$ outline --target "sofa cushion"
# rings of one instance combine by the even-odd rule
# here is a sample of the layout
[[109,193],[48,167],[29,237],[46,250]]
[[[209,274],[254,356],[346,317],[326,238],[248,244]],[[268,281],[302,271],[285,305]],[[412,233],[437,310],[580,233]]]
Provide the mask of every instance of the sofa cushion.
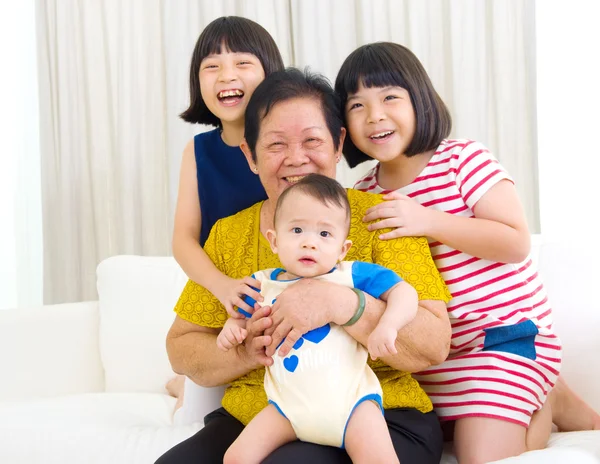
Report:
[[0,385],[0,399],[6,401],[103,391],[104,387],[103,371],[98,346],[98,311],[97,302],[82,302],[0,311],[0,364],[3,373]]
[[119,394],[114,393],[80,395],[30,402],[0,403],[0,463],[30,463],[59,464],[79,462],[89,464],[145,464],[153,462],[168,449],[192,435],[202,427],[201,423],[185,426],[172,427],[172,413],[175,400],[167,395],[157,394]]
[[91,393],[89,394],[63,396],[50,399],[44,399],[28,401],[0,402],[0,426],[10,425],[14,428],[27,428],[33,425],[39,428],[52,428],[90,426],[116,426],[125,428],[143,426],[171,426],[173,422],[173,411],[175,399],[166,394],[132,393]]
[[[515,457],[494,461],[494,463],[511,464],[596,464],[600,463],[600,431],[589,431],[587,432],[555,433],[551,435],[547,448],[540,450],[527,452]],[[445,443],[444,450],[440,464],[458,464],[457,460],[452,451],[452,443]]]
[[97,268],[97,283],[99,298],[100,326],[99,334],[100,352],[105,371],[106,392],[146,392],[163,393],[166,382],[175,375],[170,366],[165,347],[166,335],[175,317],[173,308],[187,280],[186,276],[173,258],[165,257],[115,256],[102,261]]
[[[52,399],[23,402],[0,402],[0,462],[25,463],[63,464],[69,462],[84,462],[88,464],[144,464],[154,462],[161,454],[200,430],[202,423],[172,426],[172,413],[175,400],[167,395],[157,394],[131,394],[107,393],[97,394],[75,395]],[[547,449],[526,453],[522,456],[500,461],[504,463],[527,464],[543,464],[564,463],[591,464],[600,462],[600,431],[592,432],[564,433],[553,434]],[[457,464],[449,443],[447,444],[441,464]]]

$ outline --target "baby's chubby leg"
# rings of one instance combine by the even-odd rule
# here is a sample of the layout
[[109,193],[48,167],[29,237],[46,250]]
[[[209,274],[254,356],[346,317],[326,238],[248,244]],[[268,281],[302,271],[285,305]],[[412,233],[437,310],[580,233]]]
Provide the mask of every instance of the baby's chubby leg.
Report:
[[364,463],[375,464],[379,463],[386,464],[399,463],[385,419],[378,405],[372,401],[364,401],[356,407],[349,420],[346,431],[345,440],[345,447],[348,454],[354,464],[360,464]]
[[296,439],[296,435],[288,419],[278,412],[274,405],[269,404],[248,424],[227,451],[224,457],[223,464],[257,464],[261,462],[274,451],[281,446]]

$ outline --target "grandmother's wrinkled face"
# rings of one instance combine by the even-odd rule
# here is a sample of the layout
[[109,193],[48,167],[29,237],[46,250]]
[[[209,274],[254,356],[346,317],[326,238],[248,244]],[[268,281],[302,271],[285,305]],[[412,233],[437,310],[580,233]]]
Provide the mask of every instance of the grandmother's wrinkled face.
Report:
[[336,165],[341,157],[345,132],[343,128],[340,142],[336,150],[319,101],[313,98],[298,98],[275,104],[261,123],[256,148],[256,164],[251,158],[247,145],[242,147],[251,167],[257,169],[261,181],[270,200],[275,203],[284,190],[310,173],[318,173],[333,178],[336,174]]

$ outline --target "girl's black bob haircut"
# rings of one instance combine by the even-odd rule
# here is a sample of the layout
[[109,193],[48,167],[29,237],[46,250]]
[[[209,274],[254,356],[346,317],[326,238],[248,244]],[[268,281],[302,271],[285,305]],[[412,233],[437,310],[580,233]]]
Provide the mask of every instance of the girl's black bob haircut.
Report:
[[220,53],[223,47],[227,50],[232,52],[249,53],[255,55],[261,63],[266,76],[275,71],[284,69],[282,57],[274,40],[267,30],[257,23],[249,19],[235,16],[224,16],[213,20],[203,31],[196,42],[191,61],[189,78],[190,98],[190,106],[179,116],[187,122],[203,124],[221,127],[221,122],[215,115],[210,112],[202,98],[200,90],[199,71],[201,63],[208,55]]
[[[405,152],[405,156],[413,156],[437,148],[443,139],[449,136],[452,125],[451,116],[445,104],[435,90],[424,68],[416,56],[407,48],[399,44],[388,42],[378,42],[359,47],[346,58],[339,71],[335,83],[335,89],[341,100],[341,111],[346,125],[346,104],[349,96],[357,92],[360,83],[366,88],[394,86],[403,88],[408,92],[414,109],[416,121],[415,135]],[[350,136],[346,136],[343,151],[346,160],[351,168],[371,158],[357,148],[353,143]]]

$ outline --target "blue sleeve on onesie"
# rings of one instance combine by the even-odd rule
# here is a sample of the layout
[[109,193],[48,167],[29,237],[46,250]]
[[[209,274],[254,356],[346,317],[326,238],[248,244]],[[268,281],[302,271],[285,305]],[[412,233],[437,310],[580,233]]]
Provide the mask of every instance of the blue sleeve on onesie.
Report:
[[[253,308],[256,303],[256,300],[251,297],[245,294],[243,299],[247,304]],[[244,310],[240,308],[236,308],[238,312],[243,315],[247,318],[251,318],[252,314],[251,314]],[[260,292],[259,288],[251,287],[253,289],[257,291],[258,292]],[[255,278],[255,274],[252,274],[251,278]]]
[[393,271],[387,268],[377,264],[358,261],[352,262],[352,275],[354,287],[363,291],[375,298],[380,298],[381,295],[401,281],[402,283],[402,278]]

